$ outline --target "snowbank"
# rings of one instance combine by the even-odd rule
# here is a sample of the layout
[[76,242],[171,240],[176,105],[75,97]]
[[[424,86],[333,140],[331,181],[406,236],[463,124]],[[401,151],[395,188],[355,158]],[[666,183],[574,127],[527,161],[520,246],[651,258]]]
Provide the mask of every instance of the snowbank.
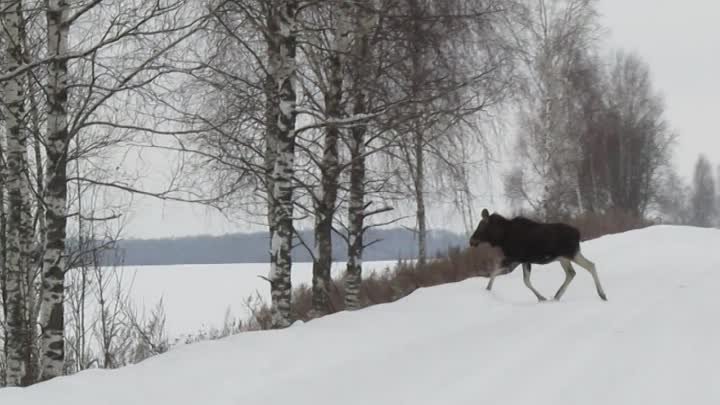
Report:
[[[520,271],[497,279],[492,293],[485,291],[486,278],[420,290],[398,302],[351,313],[341,313],[279,331],[249,333],[214,341],[185,346],[129,367],[112,371],[88,371],[22,389],[0,389],[0,404],[144,405],[249,404],[359,404],[550,404],[554,405],[631,404],[720,404],[720,323],[717,316],[720,309],[720,231],[679,227],[660,226],[601,238],[584,244],[585,255],[595,262],[610,301],[599,300],[589,275],[581,268],[561,302],[538,303],[522,283]],[[536,267],[533,276],[535,286],[547,295],[554,293],[564,278],[558,263]]]

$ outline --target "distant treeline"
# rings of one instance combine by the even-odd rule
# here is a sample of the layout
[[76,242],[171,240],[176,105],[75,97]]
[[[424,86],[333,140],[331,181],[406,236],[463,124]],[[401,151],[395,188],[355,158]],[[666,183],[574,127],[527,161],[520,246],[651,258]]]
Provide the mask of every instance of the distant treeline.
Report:
[[[130,239],[118,241],[118,257],[113,259],[108,254],[105,265],[118,260],[127,265],[209,264],[265,262],[269,261],[269,236],[265,231],[255,233],[239,233],[216,236],[205,235],[167,239]],[[365,238],[366,244],[371,243],[364,253],[364,261],[408,259],[417,257],[417,243],[413,232],[403,228],[368,230]],[[448,231],[441,230],[428,232],[428,253],[433,254],[446,252],[449,247],[464,246],[467,242],[467,237]],[[333,234],[333,259],[337,261],[346,260],[346,243],[341,237]],[[308,250],[297,240],[292,256],[294,261],[307,262],[312,260]],[[311,249],[313,244],[313,235],[311,231],[303,231],[299,233],[304,241]]]

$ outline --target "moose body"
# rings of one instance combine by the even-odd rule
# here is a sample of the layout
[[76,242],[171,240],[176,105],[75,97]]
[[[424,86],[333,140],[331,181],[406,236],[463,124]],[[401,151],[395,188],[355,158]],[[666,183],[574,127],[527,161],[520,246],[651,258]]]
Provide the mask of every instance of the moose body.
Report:
[[561,223],[541,223],[522,217],[507,219],[496,213],[491,215],[485,208],[482,213],[482,219],[470,239],[470,245],[474,247],[482,243],[488,243],[492,246],[500,249],[504,256],[499,266],[491,272],[490,280],[486,289],[491,290],[496,275],[510,273],[519,265],[523,265],[523,278],[526,285],[536,296],[541,301],[546,300],[532,285],[530,278],[531,264],[548,264],[555,261],[559,261],[566,274],[565,280],[555,295],[556,300],[560,299],[576,274],[570,262],[574,262],[589,271],[594,280],[598,294],[603,300],[607,300],[599,280],[594,264],[584,257],[580,250],[580,232],[575,228],[569,225]]

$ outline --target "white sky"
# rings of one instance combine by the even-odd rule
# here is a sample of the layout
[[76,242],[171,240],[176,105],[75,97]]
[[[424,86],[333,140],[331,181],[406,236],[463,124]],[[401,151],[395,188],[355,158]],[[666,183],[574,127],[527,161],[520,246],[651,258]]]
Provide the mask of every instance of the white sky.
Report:
[[720,15],[720,2],[713,0],[687,0],[683,1],[661,0],[600,0],[600,11],[603,15],[603,23],[611,32],[610,44],[639,53],[650,65],[655,85],[664,96],[666,104],[666,115],[672,127],[678,135],[675,164],[680,174],[686,177],[691,175],[694,163],[699,153],[705,153],[714,164],[720,163],[720,132],[714,118],[720,111],[720,25],[717,20]]
[[[694,163],[699,153],[705,153],[714,164],[720,164],[720,132],[715,119],[720,112],[720,26],[720,2],[713,0],[600,0],[599,7],[602,17],[602,25],[608,29],[607,46],[637,52],[650,66],[655,87],[663,94],[666,104],[666,117],[678,137],[674,162],[680,174],[687,178],[691,175]],[[230,223],[224,218],[202,207],[185,204],[164,202],[140,198],[134,205],[125,230],[125,237],[167,237],[200,234],[220,234],[230,232],[259,230],[244,223]],[[447,209],[435,209],[429,217],[429,227],[460,226],[461,221],[448,219]],[[502,196],[496,194],[493,198],[495,206],[502,203]],[[476,209],[490,203],[490,199],[476,202]]]

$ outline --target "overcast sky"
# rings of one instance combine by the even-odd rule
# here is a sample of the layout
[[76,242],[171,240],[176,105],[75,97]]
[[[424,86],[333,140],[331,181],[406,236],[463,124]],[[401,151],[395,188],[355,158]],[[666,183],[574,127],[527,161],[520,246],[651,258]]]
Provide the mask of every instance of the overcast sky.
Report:
[[[720,47],[720,0],[599,0],[602,23],[608,30],[607,46],[637,52],[650,66],[655,87],[664,97],[668,121],[678,136],[674,162],[680,174],[685,177],[690,177],[697,154],[705,153],[714,164],[720,164],[720,130],[716,119],[720,116]],[[236,231],[258,230],[245,224],[230,223],[220,216],[200,207],[142,199],[134,205],[124,236],[145,237],[158,237],[179,236],[204,233],[217,234]],[[449,224],[446,209],[435,210],[429,219],[429,227],[443,227]],[[489,199],[477,203],[478,208],[490,203]],[[495,206],[503,198],[495,194]]]
[[600,11],[603,15],[603,23],[610,31],[610,45],[636,51],[649,63],[655,84],[664,96],[667,109],[667,117],[672,127],[679,135],[675,161],[682,176],[691,176],[694,162],[699,153],[705,153],[715,165],[720,163],[720,131],[716,118],[720,112],[720,27],[717,20],[720,15],[720,2],[713,0],[686,0],[682,1],[662,0],[600,0]]

